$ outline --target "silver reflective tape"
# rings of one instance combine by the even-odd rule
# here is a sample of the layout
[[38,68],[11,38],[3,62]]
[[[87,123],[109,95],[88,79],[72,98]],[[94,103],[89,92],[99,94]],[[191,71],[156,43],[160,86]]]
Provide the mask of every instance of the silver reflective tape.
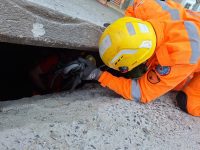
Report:
[[197,63],[200,56],[200,35],[198,33],[197,29],[194,24],[190,21],[185,21],[184,24],[188,34],[190,41],[191,48],[192,50],[192,54],[190,59],[190,63],[192,64],[196,64]]
[[132,92],[131,90],[132,96],[136,102],[139,102],[141,98],[141,95],[140,88],[139,84],[137,80],[132,80]]
[[121,57],[121,56],[126,55],[132,55],[136,53],[137,51],[138,50],[133,50],[129,49],[131,50],[127,49],[123,49],[125,50],[122,50],[112,59],[110,63],[112,64],[113,63]]
[[150,32],[148,27],[146,27],[148,26],[142,23],[138,23],[138,25],[140,29],[141,32],[144,33],[149,33]]
[[146,40],[141,42],[143,43],[138,47],[141,48],[148,48],[148,49],[152,48],[152,41],[148,40]]
[[111,42],[110,36],[108,34],[102,41],[102,42],[99,47],[99,52],[101,57],[102,57],[106,50],[110,47],[112,43]]
[[190,77],[188,77],[186,82],[182,88],[183,89],[189,84],[192,78]]
[[126,27],[128,31],[129,34],[131,35],[135,35],[136,33],[134,28],[132,24],[133,23],[128,22],[127,24],[126,22]]
[[169,7],[166,3],[167,2],[159,1],[161,0],[156,0],[158,4],[162,7],[162,9],[169,12],[171,16],[172,19],[175,20],[180,20],[180,15],[178,10],[177,9],[173,9]]

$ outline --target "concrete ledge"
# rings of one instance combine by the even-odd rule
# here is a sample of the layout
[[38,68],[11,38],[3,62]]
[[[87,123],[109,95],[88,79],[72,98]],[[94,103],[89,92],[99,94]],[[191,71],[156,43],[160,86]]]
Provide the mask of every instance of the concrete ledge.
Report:
[[[111,22],[115,19],[122,16],[122,14],[110,9],[103,6],[94,0],[89,0],[87,4],[89,3],[93,9],[88,10],[88,5],[85,6],[85,1],[81,0],[75,1],[80,3],[77,7],[73,1],[66,1],[62,6],[57,8],[56,6],[60,6],[58,1],[48,0],[36,1],[38,0],[0,0],[0,42],[5,42],[30,45],[52,47],[75,49],[91,50],[96,51],[99,38],[103,30],[102,25],[106,22]],[[95,7],[99,9],[100,6],[101,11],[99,16],[94,16],[98,12],[92,13],[95,11]],[[77,11],[80,4],[83,8],[78,15]],[[75,12],[65,11],[63,10],[70,10],[72,9],[76,10]],[[97,23],[96,21],[99,17],[99,21]],[[86,7],[84,10],[84,6]],[[105,20],[105,22],[101,21]]]

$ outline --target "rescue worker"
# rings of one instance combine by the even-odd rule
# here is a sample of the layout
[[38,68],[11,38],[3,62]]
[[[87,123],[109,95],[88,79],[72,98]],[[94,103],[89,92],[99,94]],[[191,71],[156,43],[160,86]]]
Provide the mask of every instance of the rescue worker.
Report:
[[80,62],[84,62],[87,64],[82,76],[82,80],[98,80],[103,87],[107,87],[114,91],[128,100],[132,100],[143,103],[147,103],[152,101],[158,97],[172,90],[179,91],[176,98],[177,104],[182,110],[194,116],[200,116],[200,35],[200,13],[195,12],[184,9],[181,5],[171,0],[165,2],[158,0],[135,0],[132,6],[128,7],[125,13],[126,17],[119,19],[106,28],[100,39],[99,46],[99,50],[100,56],[104,63],[109,67],[124,73],[129,72],[139,65],[145,64],[147,68],[147,72],[137,79],[126,78],[122,77],[117,77],[106,71],[102,71],[86,60],[79,59]]
[[72,72],[66,72],[65,68],[66,64],[67,66],[71,64],[70,62],[74,60],[78,57],[86,57],[88,54],[84,52],[80,52],[76,51],[77,52],[73,52],[69,51],[71,52],[58,52],[51,54],[44,58],[40,61],[31,69],[30,73],[30,77],[33,84],[33,95],[41,94],[45,94],[54,92],[58,92],[66,90],[73,90],[80,82],[75,83],[76,81],[76,74],[80,74],[77,72],[81,69],[76,69],[76,72],[70,71]]

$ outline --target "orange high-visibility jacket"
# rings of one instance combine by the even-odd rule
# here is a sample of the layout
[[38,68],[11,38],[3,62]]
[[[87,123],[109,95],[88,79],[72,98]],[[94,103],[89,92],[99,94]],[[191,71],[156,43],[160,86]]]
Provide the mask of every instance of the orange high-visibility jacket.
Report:
[[200,13],[195,12],[184,9],[181,5],[176,3],[171,0],[168,0],[165,2],[158,0],[135,0],[132,7],[131,6],[126,10],[125,15],[135,17],[150,22],[154,28],[157,36],[157,44],[155,52],[153,56],[147,61],[148,70],[143,76],[138,79],[126,79],[122,77],[116,77],[107,72],[103,72],[99,79],[100,84],[104,87],[108,87],[125,98],[130,100],[134,100],[146,103],[151,101],[173,89],[180,90],[186,85],[192,77],[194,73],[200,71]]

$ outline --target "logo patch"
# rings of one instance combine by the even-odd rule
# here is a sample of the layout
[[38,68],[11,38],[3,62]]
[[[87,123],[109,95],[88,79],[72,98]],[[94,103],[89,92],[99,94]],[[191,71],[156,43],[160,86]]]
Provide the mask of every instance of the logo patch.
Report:
[[147,74],[147,78],[150,83],[155,84],[156,84],[160,82],[160,79],[154,70],[150,70]]
[[157,72],[162,76],[168,75],[170,73],[171,69],[172,68],[168,66],[164,66],[158,65],[156,67],[156,72]]

